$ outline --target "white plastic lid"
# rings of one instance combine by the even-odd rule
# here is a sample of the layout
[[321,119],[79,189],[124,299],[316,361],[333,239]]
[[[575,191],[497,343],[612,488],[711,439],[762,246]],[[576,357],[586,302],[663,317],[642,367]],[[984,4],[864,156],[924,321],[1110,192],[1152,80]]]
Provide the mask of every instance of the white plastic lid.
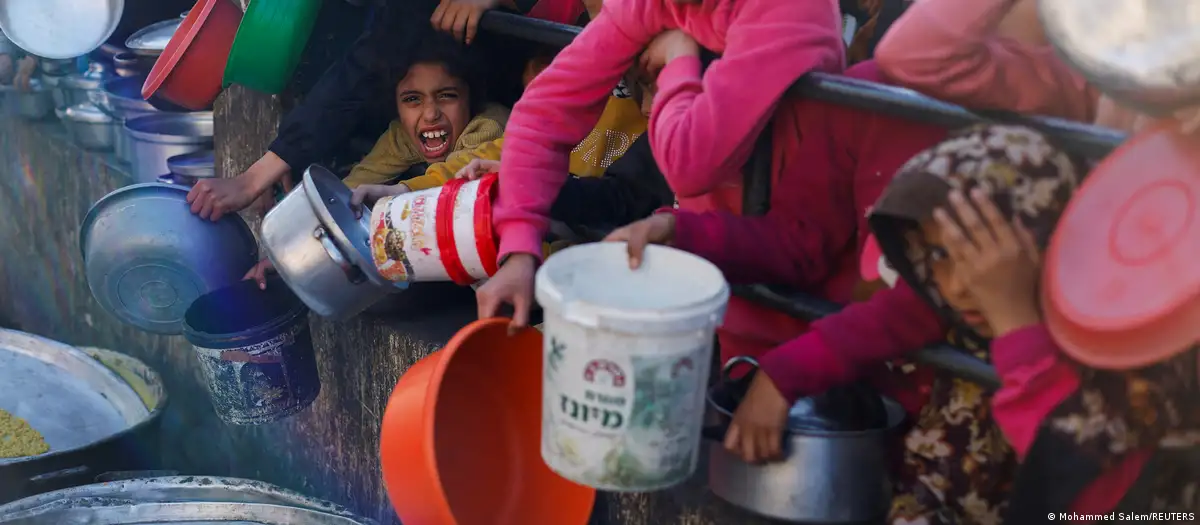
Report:
[[729,286],[720,270],[708,261],[677,249],[659,246],[648,246],[640,269],[630,269],[625,243],[591,243],[568,248],[550,256],[536,274],[536,298],[542,307],[580,325],[630,334],[673,333],[716,328],[722,321],[730,293]]

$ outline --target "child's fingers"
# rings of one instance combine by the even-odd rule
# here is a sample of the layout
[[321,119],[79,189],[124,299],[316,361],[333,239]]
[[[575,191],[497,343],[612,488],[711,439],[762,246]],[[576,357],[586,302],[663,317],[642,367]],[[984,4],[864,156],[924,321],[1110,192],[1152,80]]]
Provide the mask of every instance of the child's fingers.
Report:
[[949,199],[963,231],[970,236],[971,241],[982,250],[987,246],[994,243],[994,237],[973,206],[966,198],[961,191],[955,190],[950,195]]
[[1020,245],[1014,233],[1012,223],[1004,217],[986,192],[980,188],[976,188],[970,193],[975,206],[982,218],[986,228],[991,232],[999,246],[1006,247],[1016,247]]
[[1032,232],[1026,227],[1022,221],[1018,218],[1015,225],[1016,235],[1026,255],[1035,263],[1040,263],[1041,250]]
[[640,267],[643,259],[646,246],[649,244],[650,236],[649,226],[645,221],[641,221],[629,227],[629,237],[627,241],[627,250],[631,269],[636,269]]
[[934,211],[934,217],[942,229],[942,243],[952,259],[957,262],[968,263],[978,258],[978,249],[972,240],[967,237],[963,230],[953,218],[944,210],[940,208]]
[[469,45],[474,39],[477,32],[478,24],[483,12],[477,9],[473,9],[469,13],[467,18],[465,43]]

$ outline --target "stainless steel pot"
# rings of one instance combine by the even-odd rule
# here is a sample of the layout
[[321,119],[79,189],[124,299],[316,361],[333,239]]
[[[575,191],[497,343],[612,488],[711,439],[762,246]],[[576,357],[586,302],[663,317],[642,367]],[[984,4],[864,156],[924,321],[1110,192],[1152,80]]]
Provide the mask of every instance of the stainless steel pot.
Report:
[[137,54],[126,51],[118,53],[113,56],[114,70],[117,77],[136,77],[145,73],[142,68]]
[[888,454],[888,444],[905,418],[905,412],[898,403],[884,399],[880,425],[866,430],[829,430],[814,411],[812,400],[800,400],[789,414],[789,429],[783,437],[786,459],[780,462],[762,465],[747,464],[724,449],[721,442],[740,397],[729,392],[744,389],[754,372],[735,381],[728,376],[736,365],[745,364],[758,368],[753,358],[734,358],[724,366],[722,382],[708,392],[708,425],[703,431],[704,438],[711,441],[709,453],[709,484],[713,493],[725,501],[759,515],[790,522],[809,523],[863,523],[881,519],[889,509],[891,497]]
[[155,59],[161,54],[182,22],[183,17],[157,22],[138,30],[129,37],[125,43],[127,49],[136,55]]
[[132,141],[125,127],[126,121],[131,118],[158,113],[160,111],[141,97],[140,90],[145,80],[144,76],[114,78],[106,81],[99,92],[92,92],[94,104],[114,119],[114,150],[118,158],[127,163],[133,164],[134,154],[132,150]]
[[86,73],[65,75],[58,83],[58,87],[62,90],[67,108],[80,104],[92,101],[94,97],[93,93],[101,93],[104,82],[108,76],[98,64],[93,64]]
[[1157,0],[1039,0],[1039,13],[1047,37],[1064,58],[1100,90],[1115,100],[1153,115],[1167,114],[1200,102],[1200,6],[1193,2],[1164,2]]
[[268,257],[291,290],[314,312],[324,317],[346,318],[359,314],[396,288],[379,274],[370,255],[369,211],[364,210],[361,218],[356,218],[349,205],[351,191],[334,174],[319,166],[313,165],[306,170],[302,184],[289,194],[268,213],[261,224],[261,240]]
[[262,482],[242,479],[198,476],[126,479],[71,488],[29,497],[0,507],[0,522],[9,525],[55,524],[59,525],[198,524],[287,525],[303,523],[309,525],[375,525],[374,521],[351,514],[343,508]]
[[64,76],[44,75],[40,79],[43,86],[45,86],[51,93],[55,108],[62,109],[68,108],[67,97],[60,85]]
[[35,3],[15,1],[0,2],[0,29],[14,44],[31,54],[48,59],[66,59],[88,54],[105,43],[115,30],[121,19],[124,8],[124,0],[39,0]]
[[24,92],[14,89],[8,93],[8,99],[11,110],[16,115],[26,119],[39,120],[51,115],[55,107],[51,92],[37,79],[31,79],[30,84],[30,91]]
[[216,177],[215,169],[214,154],[213,150],[202,150],[197,152],[176,156],[168,159],[168,165],[171,173],[159,176],[158,182],[190,187],[195,185],[198,180]]
[[114,143],[114,136],[113,119],[88,102],[70,107],[64,111],[62,119],[69,133],[75,142],[83,148],[101,151],[112,150]]
[[77,72],[76,59],[72,58],[68,59],[43,59],[38,61],[38,66],[44,76],[63,76]]
[[132,143],[132,170],[136,180],[140,182],[155,182],[158,176],[169,171],[167,160],[174,156],[212,148],[213,144],[213,118],[211,112],[199,112],[195,113],[159,113],[132,118],[126,121],[124,127]]

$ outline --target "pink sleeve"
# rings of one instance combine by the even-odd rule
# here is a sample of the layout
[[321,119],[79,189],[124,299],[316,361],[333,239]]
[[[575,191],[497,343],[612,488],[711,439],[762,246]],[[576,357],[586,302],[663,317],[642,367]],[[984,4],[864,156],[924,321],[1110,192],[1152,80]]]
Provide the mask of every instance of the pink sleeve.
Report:
[[1023,458],[1031,445],[1044,419],[1063,401],[1079,388],[1079,379],[1073,364],[1061,357],[1057,347],[1044,325],[1039,324],[1012,331],[992,341],[991,352],[993,363],[1003,383],[993,398],[993,414],[998,424],[1012,445],[1019,458]]
[[809,332],[767,353],[760,358],[761,370],[769,376],[785,397],[791,400],[821,392],[853,381],[859,369],[899,357],[928,345],[945,339],[946,331],[936,313],[910,288],[902,282],[894,289],[880,291],[864,302],[851,304],[839,313],[814,322]]
[[[1063,357],[1045,326],[1040,324],[1016,330],[993,340],[991,350],[993,363],[1002,379],[1002,386],[993,397],[993,416],[1019,457],[1023,459],[1049,414],[1071,395],[1077,393],[1080,383],[1074,364]],[[1153,450],[1140,450],[1131,452],[1112,468],[1106,471],[1082,491],[1068,510],[1084,514],[1099,514],[1111,512],[1140,475],[1141,470],[1152,454]]]
[[844,45],[841,39],[839,10],[835,0],[806,0],[795,2],[772,0],[743,0],[736,3],[737,13],[726,33],[726,49],[701,76],[701,63],[697,57],[679,58],[669,63],[659,74],[649,129],[652,150],[657,164],[678,197],[687,198],[703,195],[740,174],[751,153],[754,143],[786,89],[804,73],[812,70],[840,72],[845,68]]
[[617,85],[650,38],[649,30],[634,23],[622,23],[622,28],[610,13],[630,10],[629,20],[640,20],[639,15],[656,18],[662,16],[651,12],[662,0],[608,0],[608,4],[599,16],[585,27],[572,43],[562,50],[551,64],[532,81],[514,108],[506,128],[500,171],[499,192],[494,211],[494,224],[500,239],[499,260],[513,253],[526,253],[541,258],[541,241],[548,227],[549,210],[569,172],[569,153],[593,128],[608,102],[613,86]]
[[1097,96],[1082,77],[1057,57],[1049,46],[1033,46],[997,36],[997,28],[1012,6],[1014,0],[920,0],[913,3],[885,34],[876,50],[875,58],[883,72],[896,83],[934,97],[972,108],[995,109],[1052,116],[1089,122],[1093,119]]

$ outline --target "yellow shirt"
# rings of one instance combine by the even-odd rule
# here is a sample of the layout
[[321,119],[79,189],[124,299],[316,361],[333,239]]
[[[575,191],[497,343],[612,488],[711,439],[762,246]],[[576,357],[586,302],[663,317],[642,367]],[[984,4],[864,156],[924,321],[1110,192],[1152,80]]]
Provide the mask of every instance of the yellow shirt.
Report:
[[600,118],[592,132],[571,152],[570,163],[570,174],[582,177],[601,176],[609,166],[624,154],[637,138],[647,130],[647,121],[641,112],[640,105],[626,94],[622,84],[610,98]]
[[[351,188],[366,184],[384,184],[425,159],[400,122],[396,120],[391,123],[387,132],[382,135],[370,152],[351,172],[344,181]],[[509,109],[499,105],[490,105],[481,113],[472,119],[455,142],[452,152],[463,150],[472,150],[501,137],[509,115]],[[438,186],[445,181],[434,183],[421,176],[404,183],[414,190]],[[425,186],[417,189],[413,184]]]

